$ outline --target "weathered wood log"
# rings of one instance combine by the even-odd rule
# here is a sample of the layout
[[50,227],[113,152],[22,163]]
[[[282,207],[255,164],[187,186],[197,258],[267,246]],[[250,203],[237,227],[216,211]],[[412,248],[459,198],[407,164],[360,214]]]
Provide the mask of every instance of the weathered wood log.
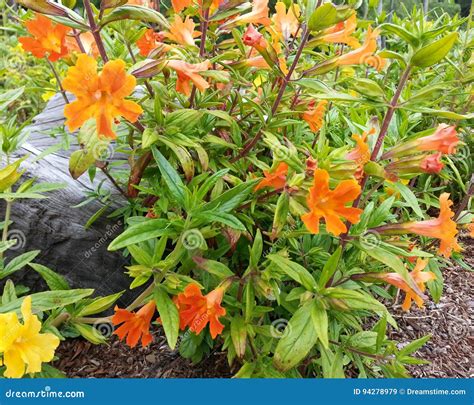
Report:
[[[121,222],[108,219],[104,215],[87,230],[84,226],[87,221],[102,206],[97,201],[78,208],[72,207],[85,200],[85,194],[106,177],[98,171],[93,185],[86,174],[77,180],[72,179],[68,170],[68,161],[71,151],[56,151],[35,162],[35,158],[58,141],[50,135],[51,130],[64,125],[64,101],[60,95],[56,95],[49,102],[45,110],[35,118],[32,124],[24,130],[30,133],[28,140],[18,153],[18,157],[28,155],[28,159],[22,165],[26,178],[34,177],[39,182],[65,183],[66,187],[60,190],[48,193],[48,199],[39,200],[29,199],[17,200],[13,206],[9,237],[18,239],[17,245],[7,253],[7,258],[15,256],[23,252],[37,249],[42,251],[35,261],[47,266],[65,276],[73,288],[87,287],[96,289],[97,294],[104,295],[127,289],[131,279],[124,274],[124,267],[129,261],[119,252],[109,252],[106,247],[123,229]],[[12,275],[14,282],[26,285],[34,290],[41,290],[45,286],[34,270],[25,269]],[[103,187],[109,187],[119,205],[124,199],[114,187],[106,180]],[[131,293],[122,297],[122,302],[126,303],[131,300]],[[4,213],[5,204],[2,199],[0,206],[0,213]],[[80,146],[76,144],[70,149],[77,150]]]

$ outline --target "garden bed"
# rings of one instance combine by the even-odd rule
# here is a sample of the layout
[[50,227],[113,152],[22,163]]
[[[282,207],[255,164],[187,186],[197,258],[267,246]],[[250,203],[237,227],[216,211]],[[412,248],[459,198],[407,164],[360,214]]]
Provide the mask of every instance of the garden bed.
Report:
[[[394,315],[400,327],[399,331],[392,330],[390,337],[399,341],[408,343],[428,334],[432,335],[431,339],[416,355],[431,362],[426,365],[419,365],[408,367],[414,377],[427,378],[474,378],[471,359],[474,340],[471,323],[474,309],[474,273],[457,266],[444,271],[445,284],[444,293],[437,305],[431,300],[426,303],[426,309],[414,309],[406,314],[394,305]],[[179,356],[178,350],[170,350],[163,335],[155,334],[153,343],[144,349],[140,347],[132,349],[122,343],[114,336],[108,345],[94,345],[81,339],[67,340],[61,346],[58,352],[59,360],[54,364],[69,377],[96,378],[228,378],[233,374],[227,363],[226,354],[215,350],[200,363],[195,365]],[[464,239],[464,244],[466,251],[465,261],[470,265],[474,265],[474,244],[472,239]]]

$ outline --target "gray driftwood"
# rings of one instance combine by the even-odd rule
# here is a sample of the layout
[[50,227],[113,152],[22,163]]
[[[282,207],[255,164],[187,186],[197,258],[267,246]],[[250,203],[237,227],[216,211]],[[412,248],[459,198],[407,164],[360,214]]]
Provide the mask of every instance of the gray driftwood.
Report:
[[[42,251],[35,261],[45,265],[65,276],[73,288],[95,288],[97,293],[101,295],[109,294],[126,289],[131,280],[124,272],[124,267],[128,262],[120,252],[107,252],[107,246],[122,230],[122,224],[103,217],[93,224],[91,228],[85,230],[84,223],[102,206],[98,203],[91,203],[80,208],[71,208],[85,199],[85,193],[94,187],[86,173],[78,180],[72,180],[68,170],[68,161],[71,151],[61,151],[50,154],[36,162],[32,159],[59,141],[49,135],[51,129],[64,125],[63,107],[64,102],[60,95],[56,95],[49,102],[45,110],[35,118],[33,123],[26,129],[31,134],[17,155],[22,156],[28,153],[29,157],[22,166],[26,171],[26,178],[36,177],[39,182],[59,182],[67,184],[66,188],[48,194],[49,198],[42,200],[20,200],[14,203],[10,235],[19,241],[14,251],[8,251],[7,258],[15,256],[23,252],[37,249]],[[31,269],[27,268],[18,272],[12,277],[16,283],[24,284],[36,291],[45,287],[39,276]],[[122,204],[123,198],[106,180],[104,184],[117,194],[115,200]],[[95,184],[105,177],[98,171]],[[130,302],[130,295],[122,297],[122,302]],[[0,204],[0,212],[4,214],[4,204],[3,199]],[[71,149],[78,149],[77,144]]]

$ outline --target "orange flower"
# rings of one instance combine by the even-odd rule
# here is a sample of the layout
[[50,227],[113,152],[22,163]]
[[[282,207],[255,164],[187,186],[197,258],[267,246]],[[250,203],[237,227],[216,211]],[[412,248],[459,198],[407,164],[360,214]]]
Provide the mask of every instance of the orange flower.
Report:
[[353,14],[349,19],[336,25],[333,27],[326,30],[322,36],[316,39],[319,43],[319,41],[327,43],[339,43],[346,44],[352,48],[359,48],[360,44],[358,40],[354,37],[352,35],[357,27],[357,23],[356,14]]
[[453,204],[449,197],[449,193],[444,193],[439,197],[440,211],[438,218],[428,220],[386,225],[373,229],[382,234],[402,234],[411,233],[440,240],[440,246],[437,252],[447,258],[450,257],[453,251],[458,252],[463,251],[457,242],[457,226],[455,221],[453,221],[454,213],[450,208]]
[[440,173],[444,166],[444,165],[441,161],[442,153],[440,152],[436,154],[429,155],[423,159],[420,165],[422,171],[426,173],[432,174],[436,174]]
[[347,231],[346,225],[340,218],[344,218],[353,224],[358,222],[362,211],[360,208],[348,207],[346,205],[358,197],[361,192],[360,185],[354,180],[345,180],[339,183],[335,190],[330,190],[329,185],[329,175],[327,171],[322,169],[315,169],[313,186],[309,189],[309,193],[307,199],[307,204],[310,212],[301,217],[308,230],[313,234],[319,234],[319,223],[321,218],[325,219],[327,231],[337,236]]
[[187,325],[191,331],[199,335],[209,322],[211,337],[214,339],[223,332],[224,326],[218,319],[225,315],[226,311],[221,305],[225,291],[225,287],[219,287],[213,290],[205,296],[202,295],[200,288],[197,284],[189,284],[182,293],[177,296],[176,303],[179,311],[180,323],[180,327],[183,331]]
[[149,330],[151,321],[155,311],[155,302],[150,301],[135,313],[129,311],[125,309],[121,309],[116,306],[115,309],[115,313],[111,320],[115,326],[122,324],[119,328],[115,330],[114,334],[118,336],[120,340],[126,339],[126,344],[131,348],[135,347],[140,339],[141,338],[142,347],[144,347],[151,343],[153,339]]
[[95,118],[99,135],[114,139],[116,135],[111,126],[116,117],[123,117],[131,122],[135,122],[143,110],[137,103],[124,99],[134,91],[136,84],[136,80],[133,76],[126,73],[124,61],[120,60],[109,61],[105,64],[101,74],[97,74],[97,62],[90,56],[81,53],[78,57],[76,65],[69,68],[67,76],[63,82],[64,89],[71,92],[76,96],[77,100],[65,106],[64,114],[67,119],[66,124],[70,131],[74,131],[84,124],[89,118]]
[[470,237],[473,238],[474,238],[474,217],[472,221],[467,227],[470,233],[469,234]]
[[400,144],[383,155],[382,159],[394,157],[400,157],[410,155],[415,153],[418,151],[433,151],[440,152],[444,154],[452,154],[456,152],[456,147],[460,141],[455,126],[449,126],[446,124],[440,124],[432,135],[422,137]]
[[292,4],[289,8],[287,13],[286,9],[285,2],[278,1],[275,6],[276,13],[273,15],[272,20],[275,26],[275,30],[282,35],[284,41],[288,41],[291,36],[295,36],[298,30],[299,24],[298,18],[300,14],[300,7],[296,4]]
[[[374,275],[375,278],[378,278],[398,288],[406,293],[404,301],[402,305],[402,309],[407,312],[410,308],[413,300],[419,308],[423,307],[423,298],[413,290],[403,278],[397,273],[386,273]],[[432,272],[426,271],[422,271],[426,266],[429,260],[423,260],[418,258],[414,270],[409,275],[422,293],[425,291],[425,283],[436,279],[436,275]]]
[[364,174],[364,168],[365,164],[369,162],[371,154],[368,143],[368,135],[372,135],[375,133],[375,129],[373,128],[368,132],[364,132],[361,137],[355,133],[352,137],[356,143],[356,147],[346,155],[346,159],[355,161],[358,166],[357,170],[355,174],[356,179],[360,180]]
[[203,62],[196,64],[192,64],[179,60],[170,60],[166,63],[168,67],[176,71],[178,77],[176,85],[176,90],[181,93],[189,96],[191,92],[191,88],[190,83],[192,81],[198,90],[203,91],[209,87],[209,83],[198,73],[200,72],[207,71],[210,66],[210,62],[207,60]]
[[130,0],[126,3],[132,5],[137,5],[152,8],[154,8],[154,1],[152,0]]
[[257,191],[265,187],[272,187],[276,190],[281,189],[286,185],[286,178],[288,170],[288,165],[282,161],[273,172],[269,171],[263,171],[265,178],[261,180],[259,184],[253,190]]
[[380,32],[378,29],[372,30],[373,29],[369,26],[366,38],[364,44],[360,47],[348,53],[341,56],[336,59],[336,65],[340,66],[349,65],[368,64],[378,69],[379,70],[385,66],[385,61],[381,58],[373,54],[377,48],[377,38]]
[[268,3],[269,0],[253,0],[252,11],[237,17],[231,20],[227,23],[222,26],[221,25],[221,29],[226,29],[236,25],[257,24],[261,24],[265,26],[270,25],[270,20],[268,16],[269,12]]
[[63,25],[54,23],[48,18],[40,14],[35,14],[35,19],[25,22],[25,26],[32,37],[21,37],[18,39],[24,50],[31,52],[35,57],[40,58],[47,56],[50,61],[54,62],[68,54],[68,49],[66,45],[66,35],[71,29]]
[[161,46],[166,46],[162,42],[164,38],[164,35],[156,32],[152,29],[147,29],[136,43],[140,51],[140,55],[145,56],[145,57],[149,55],[151,51]]
[[328,101],[324,100],[319,102],[317,106],[314,109],[314,102],[310,102],[310,108],[303,113],[302,117],[309,125],[311,130],[316,133],[321,129],[324,122],[324,115],[326,110],[327,102]]
[[246,32],[245,32],[242,40],[245,45],[250,46],[254,48],[259,52],[263,52],[267,49],[268,44],[262,34],[257,31],[251,23],[247,28]]
[[175,15],[174,22],[170,26],[170,31],[163,34],[171,40],[182,45],[188,45],[193,46],[195,45],[194,38],[200,35],[200,32],[194,31],[195,25],[194,21],[188,16],[183,22],[182,18],[178,15]]
[[[98,48],[92,33],[90,32],[84,32],[79,35],[79,39],[81,42],[85,52],[87,54],[94,57],[96,60],[99,56]],[[66,39],[66,45],[69,50],[70,51],[78,53],[83,53],[77,42],[75,38],[69,35]]]
[[179,13],[186,8],[190,6],[193,2],[193,0],[171,0],[172,6],[175,13]]

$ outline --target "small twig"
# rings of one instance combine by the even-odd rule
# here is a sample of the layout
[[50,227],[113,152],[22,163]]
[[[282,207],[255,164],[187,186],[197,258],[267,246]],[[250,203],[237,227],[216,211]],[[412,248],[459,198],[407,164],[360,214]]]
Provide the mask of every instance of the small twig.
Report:
[[60,77],[54,66],[50,60],[46,57],[45,56],[45,60],[46,60],[56,79],[59,90],[66,104],[69,104],[70,102],[62,85]]

